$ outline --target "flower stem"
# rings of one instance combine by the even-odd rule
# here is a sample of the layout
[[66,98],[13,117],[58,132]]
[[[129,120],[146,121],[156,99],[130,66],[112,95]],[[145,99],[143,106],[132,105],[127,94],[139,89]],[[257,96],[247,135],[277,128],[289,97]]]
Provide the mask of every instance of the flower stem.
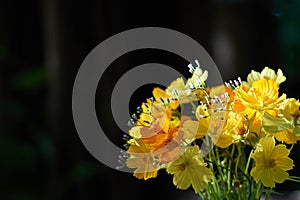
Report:
[[251,156],[253,152],[253,148],[250,153],[247,161],[245,170],[245,174],[248,174],[248,171],[251,160]]
[[270,197],[272,190],[273,189],[269,188],[266,193],[265,196],[265,200],[269,200],[270,198]]

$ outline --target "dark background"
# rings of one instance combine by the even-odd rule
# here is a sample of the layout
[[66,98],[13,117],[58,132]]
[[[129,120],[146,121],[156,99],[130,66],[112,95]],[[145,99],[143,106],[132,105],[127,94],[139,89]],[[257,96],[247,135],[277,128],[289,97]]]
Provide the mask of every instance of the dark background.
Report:
[[[37,1],[33,0],[21,1],[0,0],[0,159],[0,199],[27,199],[31,200],[42,199],[110,199],[196,199],[192,190],[184,191],[177,190],[172,183],[172,178],[162,170],[157,178],[146,181],[137,180],[130,174],[119,172],[102,164],[89,154],[81,142],[74,126],[71,107],[72,89],[76,74],[83,60],[94,47],[112,35],[133,28],[148,26],[164,27],[176,30],[193,38],[207,50],[219,68],[224,80],[233,79],[239,76],[245,79],[252,68],[260,72],[265,65],[276,69],[281,68],[288,79],[281,87],[281,91],[292,97],[299,99],[298,87],[300,82],[299,76],[300,30],[300,2],[295,0],[235,0],[141,1],[103,0],[93,1],[49,0]],[[158,62],[182,69],[187,63],[173,54],[156,50],[143,50],[124,55],[115,61],[101,80],[97,96],[97,115],[111,135],[107,136],[116,144],[122,146],[122,133],[115,125],[109,109],[111,92],[114,84],[123,73],[137,65],[150,62]],[[152,93],[149,86],[137,92],[130,108],[132,109]],[[300,147],[296,145],[291,156],[295,161],[296,168],[289,174],[300,176],[300,161],[297,155]],[[287,181],[277,187],[282,192],[300,189],[299,184]]]

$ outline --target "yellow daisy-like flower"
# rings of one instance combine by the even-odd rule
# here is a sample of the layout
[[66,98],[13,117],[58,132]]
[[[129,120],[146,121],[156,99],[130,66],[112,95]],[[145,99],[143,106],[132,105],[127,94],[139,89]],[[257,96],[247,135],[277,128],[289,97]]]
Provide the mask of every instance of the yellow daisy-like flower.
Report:
[[159,104],[168,106],[169,109],[177,109],[179,105],[179,102],[176,100],[171,101],[169,100],[173,97],[169,95],[168,95],[166,91],[160,88],[156,87],[153,90],[153,96],[155,99],[155,104],[157,103]]
[[157,177],[157,173],[160,167],[160,166],[155,164],[155,160],[151,152],[150,151],[142,141],[141,139],[136,139],[138,140],[133,141],[129,148],[126,152],[131,156],[126,160],[126,164],[128,168],[132,168],[135,169],[134,174],[135,178],[142,179],[146,180],[150,178],[154,178]]
[[[152,122],[153,121],[155,117],[155,113],[161,114],[162,112],[166,113],[169,118],[173,117],[172,116],[172,112],[178,108],[179,106],[179,101],[168,95],[165,90],[162,89],[158,87],[155,87],[152,92],[154,98],[146,99],[146,103],[145,101],[141,106],[141,110],[142,112],[139,117],[140,120],[137,121],[137,124],[140,125],[147,126],[147,123],[144,123],[144,121],[148,122]],[[165,107],[162,109],[160,108]]]
[[293,169],[293,160],[287,157],[290,152],[285,145],[281,144],[275,146],[275,140],[273,137],[261,138],[254,153],[250,156],[255,160],[256,166],[251,170],[250,174],[258,184],[260,180],[264,186],[274,188],[276,183],[281,183],[288,179],[289,175],[286,171]]
[[215,145],[221,148],[226,148],[239,139],[245,132],[241,131],[244,129],[243,118],[239,115],[233,112],[220,111],[212,114],[208,113],[206,106],[200,104],[196,111],[196,116],[199,121],[188,120],[183,124],[184,138],[189,139],[196,139],[201,138],[207,135],[210,137]]
[[212,179],[213,173],[206,167],[207,165],[204,161],[200,156],[200,151],[198,146],[189,146],[181,156],[180,158],[168,165],[167,170],[167,172],[174,175],[173,180],[173,184],[178,188],[184,190],[188,189],[191,184],[196,194],[197,193],[198,193],[206,188],[207,183]]
[[[180,123],[185,121],[185,116],[181,117],[181,120],[168,115],[165,107],[158,105],[153,105],[152,111],[148,114],[140,115],[139,121],[143,120],[143,125],[141,122],[136,126],[132,127],[129,131],[130,136],[136,139],[140,139],[140,141],[153,155],[158,157],[160,163],[168,163],[177,159],[180,155],[180,145],[182,137],[182,132],[179,131]],[[135,149],[131,149],[132,153]],[[138,151],[134,153],[139,153]]]
[[[170,96],[163,90],[157,87],[153,89],[153,95],[154,99],[148,99],[141,107],[141,111],[139,116],[135,116],[136,126],[133,126],[129,131],[129,135],[135,139],[139,139],[151,154],[157,158],[160,164],[165,164],[175,160],[180,156],[180,146],[183,133],[179,131],[180,123],[186,120],[184,116],[180,116],[180,113],[178,109],[179,104],[178,100],[174,99],[172,100]],[[136,148],[131,148],[132,153],[134,153],[134,150],[139,150]],[[131,143],[128,144],[132,145]]]
[[252,83],[252,88],[248,89],[243,86],[234,91],[236,95],[235,96],[236,100],[235,105],[235,109],[233,109],[242,115],[242,116],[247,115],[250,120],[254,118],[253,123],[258,125],[261,121],[262,113],[267,112],[272,115],[276,115],[281,104],[286,98],[285,94],[279,97],[278,86],[274,80],[261,79]]
[[182,129],[184,133],[184,139],[192,140],[200,138],[203,138],[206,134],[207,136],[208,129],[210,122],[209,113],[207,107],[204,105],[199,105],[197,108],[196,112],[196,116],[198,120],[187,120],[183,125]]
[[[223,115],[225,119],[222,122],[221,118],[220,120],[212,120],[212,121],[209,128],[209,134],[212,139],[213,143],[217,146],[221,148],[226,148],[230,146],[233,143],[238,140],[243,133],[241,133],[241,130],[243,126],[242,122],[243,118],[239,115],[235,113],[230,111],[231,112],[226,112],[224,116],[224,113]],[[220,111],[220,115],[222,116],[222,114]]]

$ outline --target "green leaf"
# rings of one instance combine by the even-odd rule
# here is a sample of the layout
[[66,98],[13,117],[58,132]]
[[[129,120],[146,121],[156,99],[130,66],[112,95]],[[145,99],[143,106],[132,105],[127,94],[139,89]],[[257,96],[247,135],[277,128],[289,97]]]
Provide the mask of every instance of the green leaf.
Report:
[[300,136],[300,125],[298,125],[294,128],[294,132],[295,136]]
[[274,133],[289,129],[293,129],[295,128],[292,123],[284,118],[281,118],[275,117],[267,113],[266,112],[263,116],[263,126],[266,131],[272,133]]

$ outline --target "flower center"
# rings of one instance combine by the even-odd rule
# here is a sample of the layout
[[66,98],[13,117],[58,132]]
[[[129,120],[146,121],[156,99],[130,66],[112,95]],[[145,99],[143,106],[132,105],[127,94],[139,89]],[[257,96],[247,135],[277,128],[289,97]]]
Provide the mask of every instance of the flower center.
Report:
[[245,127],[243,126],[242,126],[237,129],[238,135],[239,135],[243,136],[246,132],[247,131]]
[[179,164],[177,167],[178,170],[180,171],[184,171],[185,169],[185,164]]
[[272,168],[276,166],[275,160],[274,159],[270,159],[266,161],[266,167],[267,169]]

